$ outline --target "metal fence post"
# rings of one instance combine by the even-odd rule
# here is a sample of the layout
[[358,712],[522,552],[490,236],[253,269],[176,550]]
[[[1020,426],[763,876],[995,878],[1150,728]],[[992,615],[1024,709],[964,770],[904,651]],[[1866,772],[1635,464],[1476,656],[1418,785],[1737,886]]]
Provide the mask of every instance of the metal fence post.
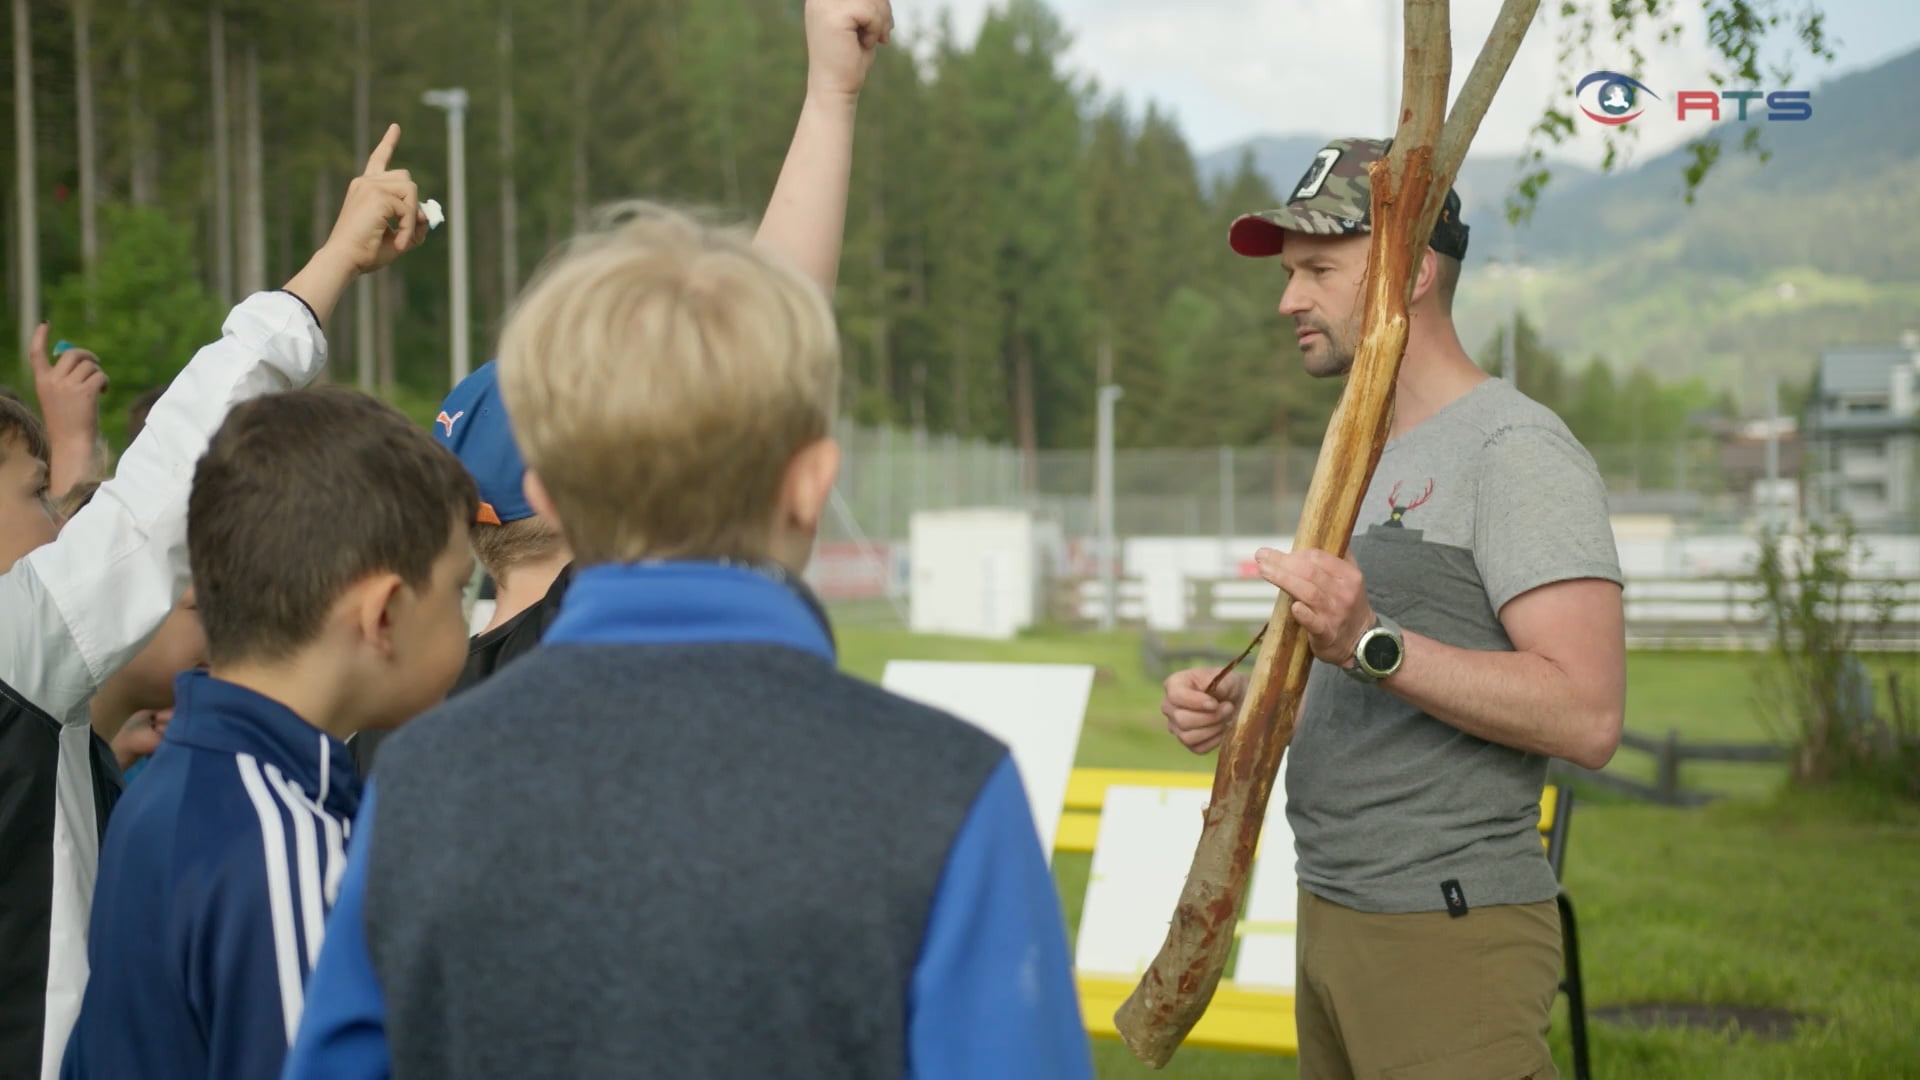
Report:
[[1101,386],[1098,395],[1096,454],[1096,467],[1099,508],[1100,553],[1104,600],[1102,609],[1101,629],[1112,630],[1117,620],[1118,594],[1114,524],[1114,407],[1124,391],[1117,385]]
[[1679,800],[1680,749],[1678,731],[1670,729],[1657,757],[1656,768],[1656,786],[1662,801],[1669,804],[1677,804]]
[[1219,448],[1220,527],[1223,567],[1234,565],[1233,540],[1235,528],[1235,463],[1233,446],[1224,445]]

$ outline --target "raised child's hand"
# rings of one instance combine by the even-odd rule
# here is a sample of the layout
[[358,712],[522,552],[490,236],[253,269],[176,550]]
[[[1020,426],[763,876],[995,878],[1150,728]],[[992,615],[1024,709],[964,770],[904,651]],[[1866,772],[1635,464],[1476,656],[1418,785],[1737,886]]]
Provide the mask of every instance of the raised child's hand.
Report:
[[83,459],[90,453],[93,440],[99,429],[99,400],[109,387],[110,381],[93,352],[77,347],[66,350],[56,359],[50,358],[47,342],[50,327],[42,322],[32,335],[29,353],[35,387],[50,441],[64,449],[64,444],[78,444]]
[[392,124],[369,158],[365,172],[351,181],[341,212],[323,251],[337,257],[358,274],[375,271],[393,262],[399,255],[424,245],[430,231],[419,204],[418,191],[407,170],[388,167],[401,132],[398,124]]
[[808,88],[810,93],[855,97],[859,94],[878,47],[889,42],[893,26],[893,17],[889,0],[807,0],[805,11],[806,36],[809,58]]

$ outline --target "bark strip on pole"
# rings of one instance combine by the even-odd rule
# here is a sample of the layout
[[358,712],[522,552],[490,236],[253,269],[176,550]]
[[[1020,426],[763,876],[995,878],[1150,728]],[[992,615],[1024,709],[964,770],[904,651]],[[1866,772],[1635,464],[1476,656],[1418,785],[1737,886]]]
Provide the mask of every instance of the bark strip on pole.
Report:
[[[1405,0],[1405,59],[1399,124],[1389,156],[1370,166],[1372,231],[1362,331],[1351,371],[1327,430],[1295,539],[1295,548],[1314,547],[1343,556],[1390,427],[1396,382],[1407,339],[1408,306],[1425,246],[1460,163],[1537,10],[1539,0],[1506,0],[1450,119],[1446,109],[1451,63],[1448,0]],[[1155,1068],[1163,1067],[1206,1011],[1231,950],[1255,851],[1281,760],[1292,737],[1312,660],[1307,633],[1291,618],[1292,597],[1279,594],[1239,715],[1221,749],[1200,840],[1163,946],[1114,1020],[1133,1055]]]

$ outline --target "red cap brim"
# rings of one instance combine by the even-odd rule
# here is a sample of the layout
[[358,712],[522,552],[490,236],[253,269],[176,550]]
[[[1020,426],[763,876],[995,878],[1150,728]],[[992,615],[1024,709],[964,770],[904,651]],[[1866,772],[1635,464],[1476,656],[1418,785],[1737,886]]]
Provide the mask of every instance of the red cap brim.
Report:
[[1233,222],[1230,228],[1229,242],[1233,250],[1240,255],[1250,257],[1268,257],[1277,255],[1281,252],[1286,230],[1264,217],[1257,215],[1244,215]]

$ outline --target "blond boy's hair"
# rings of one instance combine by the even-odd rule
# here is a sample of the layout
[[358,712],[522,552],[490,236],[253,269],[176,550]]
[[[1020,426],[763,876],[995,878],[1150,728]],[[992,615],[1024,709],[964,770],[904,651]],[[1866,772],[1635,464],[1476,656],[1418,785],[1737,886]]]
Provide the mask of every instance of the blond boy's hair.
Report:
[[543,516],[536,515],[500,524],[477,522],[469,525],[469,544],[478,560],[488,575],[498,583],[521,566],[554,556],[564,549],[564,538],[550,520]]
[[653,204],[628,203],[606,212],[600,224],[556,252],[523,294],[503,331],[499,353],[501,386],[524,460],[546,485],[575,556],[584,563],[636,561],[643,558],[766,557],[771,554],[777,502],[788,466],[801,449],[830,435],[839,387],[839,341],[832,311],[822,291],[798,270],[754,246],[747,231]]

